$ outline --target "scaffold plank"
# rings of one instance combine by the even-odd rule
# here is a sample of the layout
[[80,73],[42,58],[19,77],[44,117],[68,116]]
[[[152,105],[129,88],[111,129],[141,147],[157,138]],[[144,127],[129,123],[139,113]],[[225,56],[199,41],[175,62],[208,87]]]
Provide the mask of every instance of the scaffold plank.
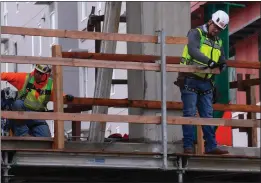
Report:
[[53,138],[49,137],[29,137],[21,136],[23,137],[19,136],[1,136],[1,141],[40,141],[53,142]]
[[38,137],[24,137],[6,136],[2,136],[1,139],[1,148],[2,152],[4,150],[12,151],[15,149],[31,148],[34,149],[52,149],[53,139],[54,138]]
[[[76,153],[91,154],[96,155],[94,154],[105,155],[116,155],[114,156],[123,155],[139,155],[158,156],[162,156],[162,153],[158,152],[126,152],[117,150],[111,151],[102,151],[83,149],[37,149],[35,148],[31,149],[11,148],[3,148],[2,151],[8,151],[27,152],[44,152],[63,153]],[[260,157],[259,156],[239,155],[235,155],[231,154],[221,155],[201,154],[194,154],[174,153],[168,153],[168,156],[171,157],[189,157],[187,158],[193,157],[197,157],[202,158],[206,157],[213,158],[235,158],[254,159],[260,159]]]
[[[57,150],[57,149],[53,150],[51,145],[52,141],[39,140],[40,138],[29,137],[25,138],[23,137],[15,138],[12,137],[8,138],[2,138],[2,145],[1,149],[8,151],[15,151],[13,150],[21,151],[48,152],[53,152],[76,153],[94,153],[111,154],[115,153],[124,154],[144,154],[151,155],[162,154],[162,145],[158,142],[141,143],[127,142],[112,142],[92,143],[85,141],[65,141],[65,148]],[[228,155],[211,155],[205,154],[201,155],[193,154],[183,154],[183,144],[175,142],[168,142],[168,153],[169,157],[178,156],[202,157],[206,156],[217,157],[223,157],[248,158],[246,157],[255,158],[260,158],[260,149],[258,148],[239,147],[221,146],[219,147],[230,152]]]
[[240,155],[236,154],[238,155],[230,154],[220,155],[204,154],[190,154],[178,153],[174,153],[172,154],[168,154],[171,156],[180,156],[184,157],[182,156],[187,157],[198,157],[202,158],[206,157],[217,158],[238,158],[253,159],[260,159],[260,156],[256,156],[244,155]]
[[[51,152],[27,152],[16,152],[14,156],[16,166],[30,166],[53,167],[51,166],[60,167],[89,167],[112,168],[121,168],[150,169],[157,169],[161,168],[161,156],[145,155],[131,155],[99,154],[75,153]],[[206,156],[204,157],[190,157],[188,161],[188,165],[184,169],[187,171],[210,171],[212,170],[222,172],[230,172],[228,171],[237,172],[247,172],[260,173],[260,159],[233,158],[212,157]],[[169,158],[168,159],[169,170],[176,170],[177,168],[175,163],[175,159]]]
[[[161,124],[161,116],[150,116],[128,115],[119,115],[97,114],[82,114],[76,113],[44,112],[34,112],[12,111],[2,111],[1,117],[9,119],[39,119],[46,120],[79,121],[86,121],[109,122],[126,123],[147,124]],[[245,127],[260,127],[260,120],[254,120],[230,119],[214,118],[206,118],[203,120],[200,118],[181,117],[173,116],[168,116],[167,119],[168,125],[180,125],[184,124],[197,125],[205,125],[222,126]]]
[[[9,26],[1,26],[1,34],[22,35],[34,36],[53,37],[65,38],[80,39],[100,40],[113,41],[125,41],[130,42],[151,43],[158,43],[158,37],[156,36],[150,35],[128,34],[111,33],[89,32],[83,31],[65,30],[36,28],[19,27]],[[186,37],[177,37],[167,36],[166,39],[166,44],[187,44],[188,41]]]
[[[93,60],[76,59],[68,58],[56,58],[44,57],[22,56],[12,56],[6,55],[0,57],[2,63],[8,63],[29,64],[33,64],[37,63],[41,64],[58,65],[64,66],[81,67],[102,68],[124,69],[137,70],[139,70],[160,71],[160,64],[154,63],[144,63],[130,62],[126,63],[126,62],[115,61]],[[196,66],[190,66],[175,64],[176,65],[171,64],[167,64],[166,69],[167,72],[194,72],[207,73],[218,74],[220,73],[218,69],[203,69]]]

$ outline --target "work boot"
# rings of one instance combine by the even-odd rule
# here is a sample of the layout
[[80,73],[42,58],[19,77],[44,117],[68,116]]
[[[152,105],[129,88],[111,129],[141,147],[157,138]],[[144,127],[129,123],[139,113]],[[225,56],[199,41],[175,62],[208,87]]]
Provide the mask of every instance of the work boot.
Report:
[[225,154],[229,154],[229,152],[225,150],[222,150],[218,148],[213,149],[212,151],[204,153],[207,154],[220,155]]

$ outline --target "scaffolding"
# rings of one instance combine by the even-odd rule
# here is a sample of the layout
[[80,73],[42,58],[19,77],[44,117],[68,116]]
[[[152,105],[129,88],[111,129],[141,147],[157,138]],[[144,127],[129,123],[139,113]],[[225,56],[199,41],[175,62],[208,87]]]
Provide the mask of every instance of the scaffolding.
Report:
[[[171,116],[167,116],[167,110],[182,110],[182,102],[166,101],[166,72],[195,72],[219,74],[219,70],[202,69],[195,66],[187,66],[179,65],[180,57],[174,57],[166,56],[165,51],[166,44],[187,44],[187,38],[166,36],[164,30],[157,31],[155,36],[151,35],[124,34],[75,31],[3,26],[1,28],[2,34],[51,37],[113,41],[119,41],[160,44],[161,50],[161,56],[116,54],[108,54],[81,52],[63,52],[60,45],[52,45],[52,57],[14,56],[6,55],[1,57],[1,63],[34,64],[46,64],[53,65],[54,112],[29,112],[1,111],[1,117],[11,119],[31,119],[54,120],[54,138],[20,137],[2,137],[2,162],[3,178],[6,183],[10,180],[9,169],[18,166],[61,167],[82,167],[151,169],[172,170],[178,172],[178,182],[183,183],[183,175],[185,171],[197,171],[240,172],[260,173],[260,149],[256,147],[248,148],[223,147],[230,151],[230,155],[207,155],[203,153],[203,142],[201,133],[197,133],[197,153],[193,155],[183,155],[182,143],[168,143],[167,134],[167,125],[176,125],[189,124],[198,125],[231,126],[237,128],[255,129],[260,128],[260,121],[256,119],[206,119]],[[90,98],[76,98],[70,103],[63,98],[63,87],[62,82],[63,74],[61,66],[102,68],[125,69],[152,71],[161,72],[161,101]],[[123,122],[141,124],[156,124],[162,126],[162,143],[89,143],[76,141],[68,142],[64,136],[64,120],[76,122],[85,121],[108,122]],[[80,111],[91,110],[93,105],[113,107],[131,107],[153,109],[161,109],[161,116],[116,115],[100,114],[84,114]],[[223,111],[232,111],[254,113],[260,113],[260,107],[253,104],[244,105],[234,104],[213,104],[214,110]],[[260,62],[228,61],[228,67],[256,69],[260,69]],[[243,81],[239,80],[230,84],[231,88],[248,87],[260,84],[260,78],[251,79]],[[257,137],[252,134],[252,139]],[[68,105],[64,109],[64,104]]]

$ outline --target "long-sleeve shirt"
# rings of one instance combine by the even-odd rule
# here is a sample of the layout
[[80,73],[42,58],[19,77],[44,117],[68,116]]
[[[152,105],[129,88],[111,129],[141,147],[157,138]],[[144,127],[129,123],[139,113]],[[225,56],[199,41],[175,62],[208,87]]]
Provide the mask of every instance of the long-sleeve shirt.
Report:
[[[204,55],[204,54],[200,52],[200,34],[198,30],[196,29],[191,29],[188,34],[188,52],[190,56],[197,60],[202,62],[206,64],[208,64],[209,58]],[[221,55],[219,59],[219,63],[224,63],[226,61],[224,51],[224,49],[222,45],[221,51]],[[200,27],[203,31],[207,32],[206,25],[205,23],[204,25]]]
[[[17,90],[21,90],[23,87],[25,83],[26,79],[26,77],[28,73],[17,73],[11,72],[5,73],[7,72],[2,72],[1,75],[1,80],[6,81],[13,85]],[[47,84],[48,80],[47,78],[44,82],[38,83],[34,82],[34,84],[36,88],[42,88]],[[52,89],[50,100],[53,101],[53,91]],[[35,97],[38,98],[40,95],[37,91]],[[34,72],[30,73],[32,75],[33,73]]]

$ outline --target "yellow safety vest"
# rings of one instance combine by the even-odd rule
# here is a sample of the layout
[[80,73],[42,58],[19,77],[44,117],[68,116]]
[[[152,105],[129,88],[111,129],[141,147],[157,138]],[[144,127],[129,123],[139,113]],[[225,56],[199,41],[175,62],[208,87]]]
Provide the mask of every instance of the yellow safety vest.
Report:
[[[222,40],[218,38],[217,41],[213,42],[215,43],[213,44],[210,43],[214,41],[210,41],[210,39],[205,36],[200,28],[197,28],[198,32],[199,31],[201,39],[200,42],[200,52],[204,54],[207,57],[217,63],[219,62],[219,59],[221,55]],[[192,65],[203,66],[207,66],[207,64],[203,63],[202,62],[192,58],[189,54],[188,51],[188,47],[187,44],[184,48],[181,61],[180,64],[185,65]],[[202,78],[206,78],[207,79],[211,78],[212,74],[200,73],[192,73]]]
[[[24,85],[22,89],[18,91],[18,99],[24,100],[24,106],[28,108],[35,111],[45,111],[47,103],[50,101],[51,92],[53,87],[53,80],[50,78],[49,78],[47,83],[44,87],[40,89],[36,89],[34,85],[35,78],[29,74],[27,74],[26,79]],[[37,99],[36,96],[36,92],[40,92],[40,95]]]

